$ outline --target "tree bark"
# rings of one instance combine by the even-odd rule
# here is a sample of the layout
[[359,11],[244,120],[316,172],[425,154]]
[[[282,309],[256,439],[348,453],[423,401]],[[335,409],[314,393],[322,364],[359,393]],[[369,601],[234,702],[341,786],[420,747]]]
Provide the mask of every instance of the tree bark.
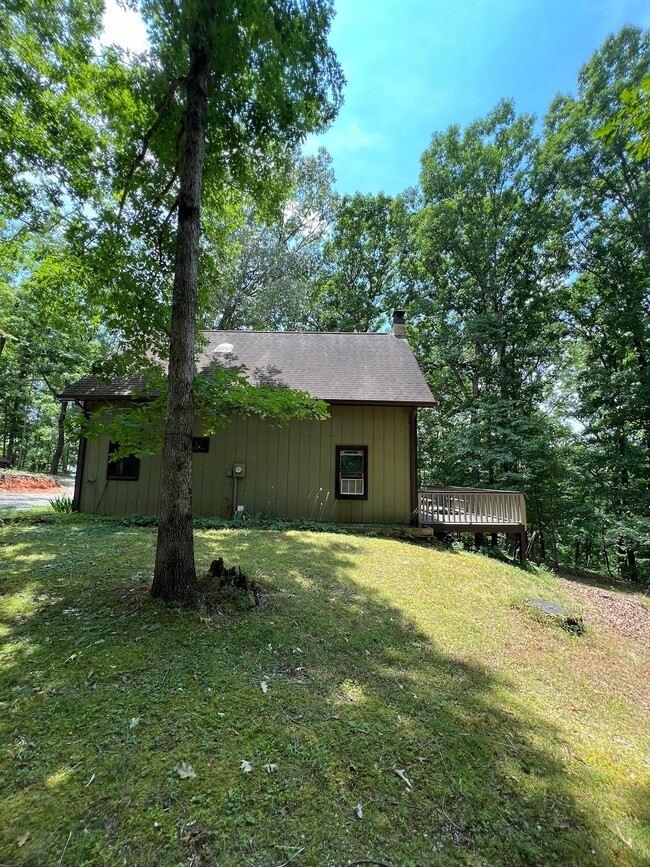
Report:
[[189,604],[195,599],[198,593],[194,554],[192,519],[192,438],[194,418],[193,386],[195,371],[195,339],[200,223],[200,205],[205,151],[207,92],[210,64],[207,50],[194,37],[190,44],[190,66],[187,78],[187,105],[185,117],[185,147],[180,185],[168,379],[168,399],[162,460],[159,527],[152,594],[167,602],[178,601]]
[[67,411],[68,403],[63,401],[59,412],[58,421],[58,434],[56,447],[51,461],[50,472],[51,475],[57,475],[59,471],[59,464],[63,452],[65,441],[65,435],[64,424]]
[[17,467],[20,470],[24,468],[26,458],[27,430],[27,424],[30,405],[31,394],[33,386],[33,382],[30,382],[29,388],[23,413],[23,419],[19,453]]

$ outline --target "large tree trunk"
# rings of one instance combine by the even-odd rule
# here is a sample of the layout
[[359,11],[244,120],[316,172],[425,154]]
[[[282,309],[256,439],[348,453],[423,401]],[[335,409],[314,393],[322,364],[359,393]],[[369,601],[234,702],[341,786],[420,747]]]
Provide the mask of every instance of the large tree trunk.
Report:
[[152,594],[166,601],[192,602],[198,592],[194,555],[192,520],[192,439],[194,415],[193,384],[195,372],[195,337],[200,224],[200,205],[205,148],[207,93],[209,58],[203,47],[192,40],[190,47],[190,70],[187,79],[187,106],[185,118],[185,146],[180,186],[168,380],[168,399],[161,473],[160,516]]
[[59,412],[58,421],[58,434],[56,447],[51,461],[50,472],[51,475],[57,475],[59,471],[59,464],[63,452],[65,441],[65,437],[64,424],[67,411],[68,403],[63,401]]

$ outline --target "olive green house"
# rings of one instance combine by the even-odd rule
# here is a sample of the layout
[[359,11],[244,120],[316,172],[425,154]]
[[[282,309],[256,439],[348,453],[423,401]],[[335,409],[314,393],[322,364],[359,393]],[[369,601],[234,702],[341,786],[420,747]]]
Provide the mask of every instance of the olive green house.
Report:
[[[385,523],[406,522],[417,513],[417,408],[434,404],[433,398],[404,334],[403,316],[397,313],[391,333],[348,333],[205,331],[207,345],[198,360],[199,371],[208,375],[211,364],[245,368],[251,384],[270,383],[301,390],[327,402],[330,415],[326,421],[293,421],[282,429],[256,418],[236,418],[214,436],[205,437],[200,418],[196,418],[193,445],[193,499],[195,515],[229,517],[242,510],[252,514],[262,513],[287,520],[301,518],[317,521]],[[160,456],[110,460],[112,445],[106,437],[99,441],[81,441],[73,507],[81,512],[115,514],[157,514],[159,496]],[[142,378],[120,378],[107,385],[88,375],[66,389],[60,398],[77,402],[89,413],[108,403],[117,408],[144,388]]]

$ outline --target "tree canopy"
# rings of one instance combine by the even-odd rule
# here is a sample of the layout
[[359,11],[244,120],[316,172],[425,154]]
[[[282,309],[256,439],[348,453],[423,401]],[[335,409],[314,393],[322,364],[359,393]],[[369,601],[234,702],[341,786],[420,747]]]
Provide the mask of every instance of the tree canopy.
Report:
[[[77,411],[61,410],[53,394],[93,365],[107,375],[146,369],[160,396],[113,429],[123,451],[167,450],[160,539],[157,592],[165,598],[191,598],[196,586],[191,537],[191,423],[197,410],[224,423],[233,413],[256,414],[276,420],[322,415],[323,407],[303,396],[249,390],[239,371],[215,381],[213,390],[193,381],[199,328],[375,331],[385,329],[393,307],[408,310],[407,333],[438,404],[420,415],[420,472],[423,483],[521,487],[528,498],[532,557],[607,571],[628,578],[650,579],[650,215],[649,168],[650,33],[631,26],[608,38],[581,69],[575,93],[556,97],[541,124],[504,98],[481,120],[435,132],[422,157],[419,185],[398,195],[336,192],[331,160],[325,152],[305,158],[299,148],[307,133],[325,128],[341,105],[343,74],[327,42],[333,4],[324,0],[248,0],[241,2],[146,0],[134,4],[146,21],[151,48],[140,56],[97,46],[102,4],[88,0],[36,4],[12,0],[0,25],[0,369],[3,452],[24,468],[70,467],[80,422]],[[160,381],[162,363],[169,365],[170,377]]]

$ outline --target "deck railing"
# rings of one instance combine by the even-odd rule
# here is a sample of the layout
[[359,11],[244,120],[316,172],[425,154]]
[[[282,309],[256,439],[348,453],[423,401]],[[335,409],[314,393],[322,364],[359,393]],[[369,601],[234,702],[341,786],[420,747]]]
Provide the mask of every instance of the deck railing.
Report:
[[418,492],[420,525],[436,525],[473,527],[474,525],[493,526],[506,525],[511,527],[526,525],[526,508],[524,496],[521,492],[510,491],[431,486],[422,488]]

